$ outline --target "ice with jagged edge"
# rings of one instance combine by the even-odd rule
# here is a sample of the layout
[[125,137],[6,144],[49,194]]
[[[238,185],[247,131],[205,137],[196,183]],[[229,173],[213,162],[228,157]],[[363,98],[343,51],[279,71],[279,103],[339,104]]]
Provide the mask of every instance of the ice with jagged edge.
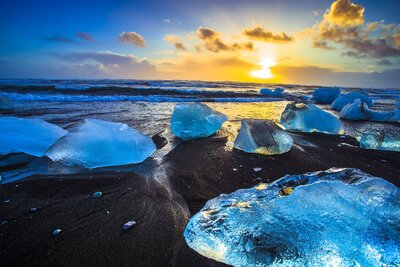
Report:
[[332,88],[319,88],[314,90],[311,100],[315,101],[316,103],[323,104],[331,104],[334,100],[338,98],[340,94],[340,88],[334,87]]
[[389,128],[386,129],[378,130],[372,129],[364,131],[361,135],[360,140],[360,147],[366,149],[383,150],[396,151],[400,151],[400,132]]
[[285,95],[284,89],[280,87],[277,87],[273,90],[272,90],[268,88],[264,88],[260,89],[260,94],[275,97],[281,97]]
[[400,122],[400,110],[382,111],[378,111],[370,109],[367,104],[360,99],[356,99],[353,104],[347,104],[341,111],[339,116],[342,118],[352,120],[368,120],[372,121],[391,122]]
[[136,129],[132,128],[125,124],[94,119],[86,119],[72,129],[70,133],[58,141],[54,146],[50,148],[46,155],[54,161],[61,162],[66,165],[73,166],[81,166],[87,168],[96,168],[100,167],[124,165],[138,163],[142,162],[147,158],[156,150],[156,146],[151,138],[144,135]]
[[339,119],[333,115],[312,104],[296,103],[289,103],[286,107],[284,111],[281,116],[281,123],[287,131],[310,132],[319,132],[331,134],[339,134],[343,132],[343,126]]
[[331,104],[331,108],[339,111],[343,109],[347,104],[351,104],[352,103],[357,99],[361,99],[366,105],[371,106],[373,102],[372,100],[367,93],[363,92],[350,92],[352,93],[344,94],[340,94],[338,98]]
[[13,110],[14,107],[10,99],[6,96],[4,96],[0,95],[0,111],[4,111]]
[[248,153],[256,153],[269,155],[278,154],[282,154],[288,152],[291,148],[293,144],[293,140],[291,136],[286,132],[279,127],[273,122],[268,120],[253,120],[247,119],[241,121],[241,127],[237,137],[234,143],[234,147],[240,150],[244,151]]
[[11,153],[23,153],[39,157],[44,156],[47,150],[59,139],[68,133],[67,131],[53,124],[47,122],[41,119],[20,118],[11,116],[0,116],[0,155],[3,155]]
[[378,177],[374,177],[357,169],[330,169],[330,170],[299,175],[288,175],[270,184],[262,183],[252,188],[239,190],[228,195],[224,194],[207,202],[200,212],[193,216],[188,223],[184,233],[187,244],[193,249],[202,255],[233,266],[400,266],[400,192],[398,187]]
[[216,111],[212,109],[206,105],[197,103],[190,103],[188,104],[179,104],[175,105],[173,113],[171,119],[171,129],[173,134],[178,137],[184,140],[194,139],[198,138],[207,137],[213,134],[220,129],[223,123],[227,120],[227,116]]

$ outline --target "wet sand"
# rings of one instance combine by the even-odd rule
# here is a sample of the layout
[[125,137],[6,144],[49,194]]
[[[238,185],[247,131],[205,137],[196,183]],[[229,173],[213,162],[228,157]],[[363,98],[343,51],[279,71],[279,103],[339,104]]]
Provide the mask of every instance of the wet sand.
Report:
[[[238,189],[254,186],[260,182],[271,182],[287,174],[299,174],[312,171],[324,170],[333,167],[353,167],[383,178],[400,187],[400,153],[394,152],[363,150],[357,147],[357,142],[354,138],[317,134],[292,134],[296,143],[291,151],[282,155],[269,156],[245,153],[237,150],[227,151],[225,145],[227,139],[216,136],[211,138],[182,142],[165,157],[153,176],[144,177],[137,174],[112,172],[92,174],[83,174],[48,176],[35,176],[0,186],[0,223],[5,220],[9,222],[0,226],[0,260],[2,266],[40,265],[51,266],[186,266],[223,266],[196,253],[187,246],[183,237],[183,231],[190,216],[200,210],[206,201],[223,193],[229,193]],[[121,226],[129,220],[136,220],[137,224],[125,232]],[[91,195],[96,191],[102,191],[103,195],[95,200]],[[52,233],[57,227],[63,230],[56,237]],[[36,212],[29,211],[32,208],[39,208]],[[262,168],[258,173],[252,168]]]

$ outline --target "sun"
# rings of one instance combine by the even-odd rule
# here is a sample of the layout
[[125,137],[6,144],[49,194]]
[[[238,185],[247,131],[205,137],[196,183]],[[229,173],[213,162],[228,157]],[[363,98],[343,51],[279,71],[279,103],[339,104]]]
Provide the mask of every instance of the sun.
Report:
[[252,76],[258,78],[264,79],[268,79],[273,77],[273,75],[270,68],[276,65],[276,62],[271,58],[265,58],[258,64],[260,67],[260,69],[251,71],[250,74]]

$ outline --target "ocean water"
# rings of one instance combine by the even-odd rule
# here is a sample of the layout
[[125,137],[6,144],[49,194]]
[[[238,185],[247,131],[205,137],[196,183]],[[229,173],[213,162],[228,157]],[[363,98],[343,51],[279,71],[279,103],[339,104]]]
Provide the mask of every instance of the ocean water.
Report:
[[[7,80],[0,80],[0,95],[8,96],[12,101],[15,107],[14,111],[5,115],[43,119],[67,129],[76,123],[86,118],[93,118],[125,123],[141,131],[145,134],[151,136],[162,132],[173,145],[179,142],[173,138],[169,131],[169,121],[175,104],[185,102],[202,102],[227,115],[229,119],[218,134],[228,136],[228,148],[235,137],[235,133],[240,124],[241,118],[270,119],[279,123],[280,115],[289,101],[308,101],[314,89],[320,86],[281,85],[229,82],[133,80]],[[0,156],[0,174],[3,182],[18,179],[36,173],[66,173],[84,171],[80,169],[73,169],[55,165],[45,159],[33,159],[29,157],[17,155]],[[342,92],[361,91],[367,92],[374,101],[373,109],[386,110],[395,108],[395,100],[400,98],[400,89],[377,89],[341,88]],[[357,137],[361,131],[370,128],[392,128],[400,133],[399,125],[383,123],[343,121],[346,133]],[[269,88],[273,89],[278,86],[284,88],[288,94],[283,98],[277,98],[260,95],[258,91],[262,88]],[[160,158],[175,146],[169,144],[163,153],[156,153],[156,157]],[[338,116],[338,113],[329,109],[329,105],[319,105],[324,109]]]

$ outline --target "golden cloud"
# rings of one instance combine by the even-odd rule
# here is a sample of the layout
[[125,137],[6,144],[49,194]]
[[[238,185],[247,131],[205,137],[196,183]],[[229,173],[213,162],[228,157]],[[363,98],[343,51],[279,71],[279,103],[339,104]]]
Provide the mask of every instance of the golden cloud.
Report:
[[364,8],[360,5],[355,4],[350,2],[350,0],[336,0],[331,6],[328,12],[324,16],[325,20],[334,25],[345,26],[351,25],[353,26],[360,25],[364,24]]
[[246,36],[252,39],[267,42],[289,42],[293,41],[293,37],[288,36],[286,33],[283,33],[275,34],[269,31],[262,27],[262,26],[258,25],[253,28],[249,29],[250,28],[245,28],[242,33]]
[[138,47],[142,47],[142,48],[146,47],[146,43],[143,37],[137,33],[135,32],[122,32],[119,36],[119,40],[122,42],[128,42]]

